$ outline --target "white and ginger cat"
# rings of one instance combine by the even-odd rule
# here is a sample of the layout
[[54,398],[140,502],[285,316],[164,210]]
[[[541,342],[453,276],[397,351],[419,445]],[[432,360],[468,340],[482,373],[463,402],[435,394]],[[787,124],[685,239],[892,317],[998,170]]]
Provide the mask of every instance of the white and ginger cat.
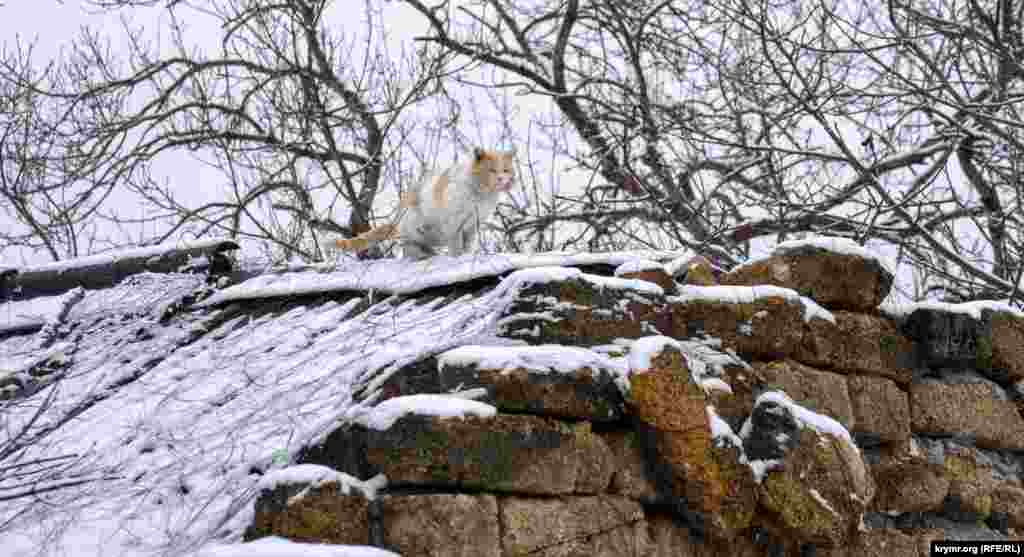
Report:
[[513,162],[515,150],[497,151],[475,148],[468,163],[458,162],[440,174],[432,173],[417,189],[401,194],[398,221],[375,227],[353,239],[335,239],[336,246],[347,251],[362,251],[381,241],[399,239],[406,257],[420,259],[436,255],[436,248],[447,244],[449,256],[460,256],[471,246],[483,222],[492,215],[502,194],[511,190],[515,182]]

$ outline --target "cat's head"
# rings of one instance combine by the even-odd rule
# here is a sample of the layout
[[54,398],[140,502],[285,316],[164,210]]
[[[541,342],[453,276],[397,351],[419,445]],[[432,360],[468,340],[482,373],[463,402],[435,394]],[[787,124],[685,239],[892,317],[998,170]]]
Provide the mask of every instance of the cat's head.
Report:
[[480,191],[485,192],[503,192],[511,190],[515,182],[515,172],[514,163],[515,149],[500,151],[475,148],[472,154],[472,173],[480,178]]

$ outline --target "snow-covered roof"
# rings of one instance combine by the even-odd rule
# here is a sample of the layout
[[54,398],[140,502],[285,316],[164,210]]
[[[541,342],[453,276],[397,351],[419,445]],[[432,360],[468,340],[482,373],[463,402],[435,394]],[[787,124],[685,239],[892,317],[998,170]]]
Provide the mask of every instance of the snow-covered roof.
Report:
[[[411,294],[424,290],[484,278],[501,276],[516,270],[550,267],[600,265],[618,266],[635,260],[669,260],[678,256],[678,252],[634,251],[609,253],[572,253],[552,252],[537,254],[507,254],[490,256],[472,255],[457,257],[438,256],[419,261],[388,259],[366,262],[351,260],[343,260],[337,263],[309,266],[301,270],[260,276],[224,290],[204,302],[207,306],[233,301],[271,297],[306,295],[338,291],[371,291],[383,294]],[[632,285],[640,284],[649,289],[652,284],[637,280]],[[608,277],[608,281],[627,280]],[[556,276],[551,280],[562,280]],[[574,269],[570,272],[580,273]]]
[[66,273],[82,269],[109,266],[115,263],[132,260],[157,260],[170,254],[183,253],[197,254],[205,252],[238,249],[237,243],[225,238],[215,238],[190,241],[174,242],[142,247],[116,249],[105,253],[69,259],[43,264],[31,266],[19,269],[21,277],[44,273]]
[[238,249],[238,244],[228,239],[220,238],[160,244],[151,246],[113,250],[106,253],[70,259],[39,265],[20,268],[13,280],[13,286],[23,298],[58,294],[79,286],[90,289],[108,288],[115,285],[128,276],[144,272],[174,272],[189,264],[205,266],[209,264],[209,256],[227,251]]
[[[676,255],[644,252],[619,254],[553,254],[446,259],[416,264],[405,261],[352,262],[327,270],[321,265],[253,279],[213,295],[214,302],[191,307],[186,302],[210,289],[201,275],[140,273],[109,288],[76,291],[75,298],[44,297],[1,304],[0,358],[6,375],[27,376],[45,360],[55,367],[60,386],[40,396],[0,402],[1,436],[13,436],[21,427],[48,432],[42,441],[25,447],[24,459],[57,458],[60,465],[37,472],[30,487],[16,477],[0,475],[0,491],[9,497],[27,489],[55,487],[45,507],[31,505],[32,498],[13,499],[0,508],[0,524],[10,512],[26,511],[25,522],[0,532],[0,543],[8,556],[35,555],[43,536],[55,532],[53,555],[63,549],[83,557],[107,555],[112,547],[127,557],[162,554],[216,556],[258,549],[276,555],[305,555],[302,548],[270,543],[216,546],[220,542],[238,542],[253,516],[252,499],[266,483],[317,475],[319,481],[341,477],[309,469],[288,470],[301,451],[348,422],[379,428],[408,413],[449,418],[493,415],[494,407],[475,400],[470,390],[454,396],[422,395],[380,401],[383,386],[399,368],[463,346],[488,347],[524,343],[496,337],[498,321],[521,290],[533,284],[569,278],[590,281],[600,288],[662,290],[647,282],[584,274],[579,269],[551,267],[552,263],[617,266],[634,259],[665,260]],[[502,278],[459,298],[404,299],[387,295],[499,274]],[[329,291],[354,288],[353,296],[309,302],[291,294]],[[535,367],[551,358],[519,349],[517,357]],[[21,324],[31,325],[37,332],[12,334]],[[587,356],[610,365],[606,356],[592,351]],[[350,487],[369,478],[342,478]],[[251,299],[241,306],[218,301]]]
[[[415,394],[381,401],[385,386],[396,371],[435,355],[440,365],[469,363],[502,369],[523,368],[539,373],[558,373],[572,366],[595,367],[616,374],[619,387],[627,390],[629,374],[649,369],[652,355],[670,345],[684,353],[695,380],[708,391],[730,389],[723,379],[723,366],[743,363],[703,341],[650,337],[591,348],[535,346],[496,336],[502,319],[525,287],[550,281],[581,280],[602,288],[661,294],[663,289],[649,282],[585,274],[579,269],[551,265],[621,265],[633,261],[668,261],[679,254],[632,252],[621,254],[553,254],[433,259],[425,262],[380,261],[297,267],[216,291],[205,303],[188,305],[211,290],[202,275],[139,273],[112,287],[0,304],[0,316],[14,316],[38,330],[14,335],[14,317],[0,323],[0,380],[13,377],[38,382],[33,372],[43,365],[54,369],[47,395],[0,401],[0,446],[16,441],[23,428],[41,439],[24,447],[23,459],[56,463],[24,477],[0,474],[0,493],[9,498],[33,489],[52,489],[44,506],[33,497],[13,498],[0,507],[0,525],[13,513],[25,513],[0,534],[5,555],[34,557],[45,538],[52,555],[148,557],[160,554],[193,557],[280,555],[339,557],[381,557],[393,554],[372,548],[327,548],[270,539],[238,544],[254,516],[253,501],[260,490],[294,482],[334,483],[372,498],[386,478],[357,478],[319,466],[295,465],[302,450],[319,443],[344,424],[384,429],[408,413],[452,419],[494,416],[495,407],[477,400],[481,389],[448,394]],[[731,287],[721,290],[686,287],[682,297],[737,300],[780,295],[810,304],[791,291],[773,287]],[[415,299],[392,295],[500,275],[466,295]],[[735,443],[739,437],[709,409],[714,436]],[[316,299],[294,295],[340,291],[350,295]],[[829,317],[821,308],[808,310],[810,316]],[[794,409],[805,423],[820,424]]]
[[11,333],[19,331],[39,329],[48,322],[55,320],[64,306],[65,295],[41,297],[29,300],[1,302],[0,307],[0,334]]

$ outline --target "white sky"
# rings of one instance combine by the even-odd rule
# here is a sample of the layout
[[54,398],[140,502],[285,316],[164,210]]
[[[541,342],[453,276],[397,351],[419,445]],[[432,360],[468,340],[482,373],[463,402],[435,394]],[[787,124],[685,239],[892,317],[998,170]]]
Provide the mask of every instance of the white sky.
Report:
[[[40,63],[59,56],[62,49],[68,47],[85,25],[98,30],[111,39],[114,51],[123,37],[121,17],[125,18],[134,26],[140,25],[153,30],[151,37],[155,40],[167,16],[162,6],[152,9],[123,10],[119,13],[104,13],[80,0],[8,0],[0,10],[0,35],[5,43],[12,44],[15,40],[36,41],[36,58]],[[166,180],[185,195],[190,206],[224,198],[227,180],[218,171],[206,168],[184,153],[163,154],[154,170],[158,177]],[[374,3],[382,6],[389,47],[396,57],[403,47],[410,50],[412,38],[425,30],[423,18],[413,9],[403,2]],[[500,141],[501,129],[496,125],[498,116],[489,100],[478,96],[478,102],[463,104],[463,123],[460,130],[470,140],[487,147],[508,147]],[[333,3],[327,19],[336,23],[356,47],[365,32],[364,0],[341,0]],[[506,99],[517,106],[517,131],[525,136],[532,116],[547,109],[549,103],[542,99],[530,99],[502,92]],[[199,37],[197,44],[217,44],[222,32],[215,22],[189,17],[188,38]],[[108,209],[125,218],[139,218],[148,216],[145,209],[129,193],[116,193]],[[105,232],[117,245],[132,244],[164,230],[149,227],[120,230],[112,227]],[[3,252],[5,263],[17,266],[45,263],[51,261],[45,253]],[[446,167],[454,153],[438,152],[438,164]],[[347,214],[336,209],[332,216],[338,222],[345,222]],[[0,214],[0,231],[11,224],[4,215]],[[397,196],[385,190],[382,202]],[[101,251],[114,246],[101,245],[87,251]],[[518,192],[519,203],[526,203],[526,193]],[[455,87],[452,92],[471,94],[465,88]],[[421,141],[431,152],[429,138],[425,137]],[[377,210],[391,211],[391,207],[378,206]],[[540,179],[550,182],[550,175]],[[353,3],[359,6],[353,11]]]
[[[144,26],[157,32],[167,17],[162,3],[155,9],[124,10],[119,14],[101,13],[79,0],[0,0],[6,3],[0,10],[0,36],[8,45],[17,38],[36,41],[38,61],[58,56],[74,39],[84,25],[99,29],[112,40],[115,48],[122,34],[120,16],[129,18],[132,24]],[[171,154],[154,169],[158,176],[167,180],[186,196],[192,206],[224,196],[226,181],[218,171],[205,168],[184,154]],[[423,19],[404,2],[381,2],[390,47],[396,52],[424,29]],[[494,108],[486,98],[474,103],[468,101],[463,107],[465,121],[460,131],[482,145],[500,147],[501,130],[495,124]],[[364,33],[364,0],[337,0],[327,19],[354,38]],[[531,120],[547,111],[547,100],[518,96],[504,89],[502,95],[514,105],[516,132],[524,137],[530,134],[536,140],[539,136],[531,133]],[[545,174],[538,177],[541,183],[553,182],[552,187],[572,186],[586,180],[587,176],[572,176],[566,173],[566,164],[559,160],[550,161],[548,154],[540,152],[524,153],[520,144],[520,159],[540,163]],[[199,43],[209,41],[216,45],[221,35],[219,26],[191,17],[188,37],[199,37]],[[135,243],[160,231],[150,228],[105,231],[114,242],[121,245]],[[45,263],[50,259],[43,253],[8,252],[1,253],[5,263],[17,266]],[[145,209],[126,193],[114,200],[113,208],[123,217],[145,217]],[[389,211],[393,208],[388,203],[396,192],[384,191],[377,211]],[[466,87],[451,87],[454,93],[480,99],[479,93],[468,91]],[[332,216],[338,222],[345,222],[345,207],[339,207]],[[528,202],[528,186],[517,196],[520,202]],[[0,213],[0,231],[12,224]],[[446,164],[451,152],[438,155],[439,162]],[[477,119],[483,122],[483,131],[477,131]],[[759,241],[755,251],[770,242]],[[112,246],[98,246],[91,251],[99,251]],[[909,277],[901,275],[901,280],[906,286]],[[540,195],[550,196],[550,191],[541,191]],[[430,143],[425,137],[420,144]],[[891,249],[886,255],[894,255]]]

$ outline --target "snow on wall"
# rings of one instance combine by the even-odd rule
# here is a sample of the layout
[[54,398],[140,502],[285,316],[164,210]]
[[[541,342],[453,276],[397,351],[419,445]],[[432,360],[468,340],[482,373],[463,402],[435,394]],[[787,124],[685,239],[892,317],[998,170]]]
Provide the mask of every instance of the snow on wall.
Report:
[[[364,497],[371,500],[375,499],[379,491],[387,486],[387,478],[382,473],[368,480],[363,481],[350,475],[324,466],[312,464],[300,464],[272,471],[262,476],[257,484],[257,488],[261,490],[273,490],[280,486],[291,484],[301,484],[307,487],[319,487],[326,483],[335,483],[339,486],[338,490],[341,494],[348,495],[357,492]],[[296,495],[293,499],[301,497],[305,492]]]
[[496,408],[489,404],[457,396],[433,394],[416,394],[388,399],[360,414],[354,417],[353,422],[375,430],[383,431],[392,427],[396,421],[407,415],[430,416],[445,418],[462,418],[469,416],[488,418],[495,416],[497,412]]
[[784,241],[772,247],[770,251],[754,256],[734,268],[733,271],[749,266],[775,255],[782,255],[809,248],[821,249],[836,254],[853,256],[868,260],[875,261],[886,271],[895,276],[895,269],[893,263],[887,258],[846,238],[826,236],[813,236],[805,239]]
[[660,262],[644,259],[635,259],[626,262],[620,265],[615,269],[614,274],[616,277],[629,273],[636,273],[645,271],[660,270],[666,271],[665,265]]
[[[828,416],[814,412],[796,403],[784,391],[768,391],[761,394],[754,403],[754,408],[765,403],[772,402],[788,409],[801,427],[809,427],[822,434],[828,434],[845,441],[855,448],[857,447],[848,430],[839,422]],[[748,418],[741,429],[740,436],[746,438],[750,433],[752,426],[751,422]]]
[[438,358],[439,369],[450,366],[475,366],[482,369],[499,369],[503,370],[524,369],[534,373],[569,373],[585,368],[608,371],[617,375],[628,374],[628,368],[621,359],[614,359],[585,348],[557,345],[541,345],[539,346],[462,346],[441,354]]
[[780,297],[800,303],[803,308],[803,316],[805,323],[816,318],[827,320],[835,324],[835,318],[833,314],[809,298],[800,295],[794,290],[771,285],[747,286],[706,286],[682,285],[677,296],[670,296],[670,301],[677,301],[682,303],[699,301],[732,304],[753,303],[761,299],[772,297]]
[[936,310],[942,312],[962,314],[977,320],[981,319],[983,310],[987,310],[1010,313],[1018,317],[1024,318],[1024,311],[1001,301],[991,300],[978,300],[956,304],[932,301],[884,305],[880,309],[887,314],[896,318],[906,317],[918,309]]

